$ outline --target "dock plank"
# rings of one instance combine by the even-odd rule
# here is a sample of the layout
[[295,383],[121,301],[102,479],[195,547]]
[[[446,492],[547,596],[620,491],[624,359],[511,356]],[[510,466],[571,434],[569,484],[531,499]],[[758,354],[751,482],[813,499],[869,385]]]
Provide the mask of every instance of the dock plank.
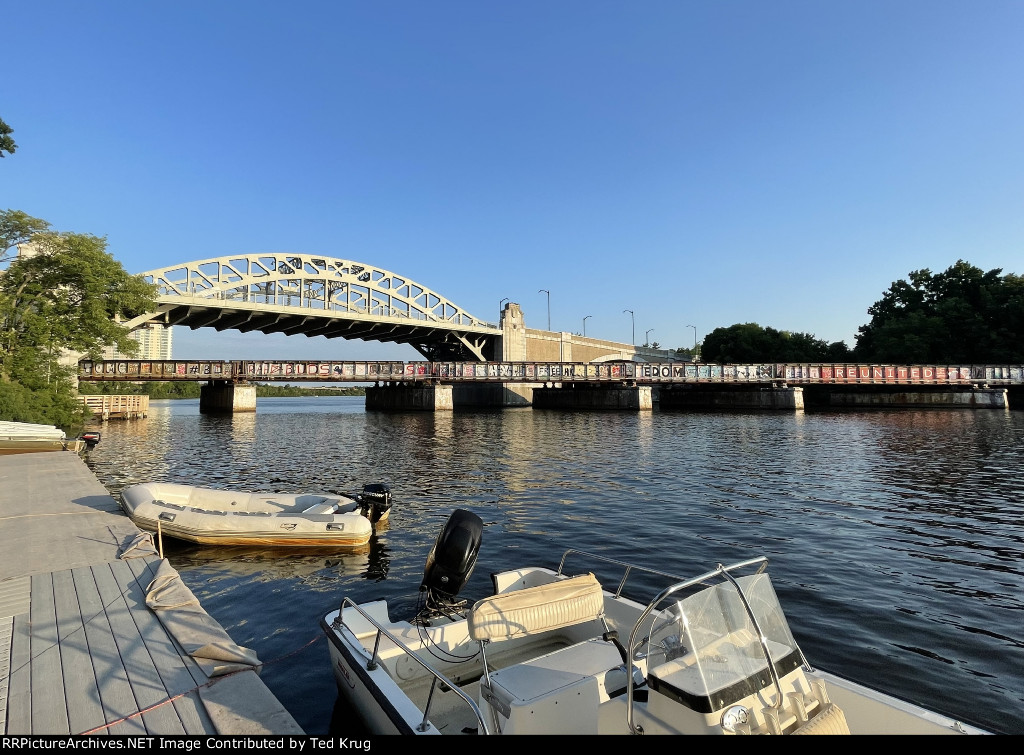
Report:
[[53,573],[53,592],[59,638],[64,699],[66,700],[70,733],[75,734],[90,730],[105,723],[98,684],[90,655],[83,619],[73,575],[70,570]]
[[46,695],[33,695],[32,724],[32,733],[46,735],[61,735],[70,733],[63,684],[52,685],[53,680],[60,680],[62,675],[61,660],[54,600],[52,575],[48,574],[33,575],[31,593],[31,663],[32,687],[36,690],[46,690]]
[[[95,567],[94,571],[101,599],[105,605],[112,633],[139,711],[141,720],[149,733],[158,731],[167,734],[185,734],[173,706],[168,705],[168,695],[148,649],[125,599],[125,591],[130,588],[115,577],[114,568],[119,565],[113,561],[105,567]],[[134,577],[129,570],[130,583],[134,584]]]
[[6,734],[7,703],[10,668],[10,649],[12,641],[14,620],[13,616],[0,617],[0,736]]
[[31,692],[31,623],[30,616],[27,612],[14,616],[10,654],[10,675],[8,681],[8,702],[5,734],[31,734],[32,697]]
[[[153,661],[177,712],[186,734],[201,734],[217,731],[199,695],[199,687],[208,682],[206,675],[173,638],[167,634],[156,615],[146,607],[146,611],[136,611],[136,620],[142,633],[145,637]],[[135,579],[135,586],[130,595],[130,600],[139,601],[145,607],[145,590],[156,575],[156,568],[161,558],[131,559],[122,563],[123,568],[128,569]]]
[[104,713],[104,724],[109,725],[105,730],[114,735],[137,735],[146,733],[143,722],[130,717],[139,711],[98,589],[92,566],[73,569],[73,576],[83,617],[86,634],[95,674],[100,686],[100,697]]

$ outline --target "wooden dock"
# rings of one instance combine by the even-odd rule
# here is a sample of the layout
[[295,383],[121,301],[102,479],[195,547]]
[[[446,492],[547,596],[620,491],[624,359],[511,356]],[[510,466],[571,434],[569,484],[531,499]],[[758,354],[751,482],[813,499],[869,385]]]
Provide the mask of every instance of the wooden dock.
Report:
[[149,395],[114,395],[98,394],[96,395],[81,395],[77,398],[92,411],[93,415],[105,421],[111,419],[138,419],[147,417],[149,408]]
[[[302,729],[258,677],[258,663],[228,671],[211,668],[164,614],[146,604],[157,571],[180,581],[176,571],[147,544],[147,540],[78,456],[64,451],[0,457],[0,735],[303,735]],[[228,635],[196,602],[185,618]]]

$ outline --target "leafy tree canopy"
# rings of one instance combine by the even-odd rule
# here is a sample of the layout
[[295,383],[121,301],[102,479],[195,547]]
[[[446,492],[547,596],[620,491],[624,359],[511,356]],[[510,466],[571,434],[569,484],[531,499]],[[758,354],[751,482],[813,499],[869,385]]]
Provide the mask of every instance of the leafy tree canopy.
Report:
[[134,353],[138,344],[128,337],[129,330],[117,322],[154,309],[155,287],[136,276],[129,275],[107,252],[105,239],[86,234],[47,231],[48,223],[14,211],[0,212],[0,237],[9,250],[14,243],[31,242],[33,254],[14,258],[0,276],[0,382],[6,386],[0,397],[0,419],[41,422],[64,426],[73,424],[81,405],[74,401],[74,366],[61,365],[60,358],[65,352],[99,358],[103,349],[111,345],[126,354]]
[[874,362],[947,364],[1016,363],[1024,361],[1024,277],[994,269],[986,272],[961,260],[942,273],[934,274],[928,269],[912,271],[908,279],[894,282],[882,298],[868,309],[871,321],[859,328],[855,352],[857,360]]
[[32,217],[21,211],[15,210],[2,210],[0,214],[0,263],[5,262],[16,254],[16,247],[29,241],[34,234],[48,230],[51,226],[47,221]]
[[837,342],[830,344],[809,334],[780,331],[753,323],[731,325],[727,328],[717,328],[705,337],[701,349],[701,361],[727,364],[732,363],[798,362],[844,362],[849,360],[850,352],[845,343]]
[[0,158],[6,157],[5,152],[12,154],[16,151],[17,146],[10,134],[13,133],[13,129],[0,118]]

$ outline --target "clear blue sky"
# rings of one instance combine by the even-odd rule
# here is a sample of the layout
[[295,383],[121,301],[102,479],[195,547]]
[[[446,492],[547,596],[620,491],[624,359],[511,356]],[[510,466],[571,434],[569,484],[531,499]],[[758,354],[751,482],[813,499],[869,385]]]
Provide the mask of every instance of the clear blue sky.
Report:
[[[380,266],[432,288],[478,317],[496,322],[502,298],[520,303],[530,327],[546,327],[549,289],[552,329],[586,334],[630,343],[633,309],[637,344],[648,335],[664,347],[689,346],[714,328],[749,322],[854,345],[857,328],[891,283],[922,267],[938,272],[963,259],[981,268],[1024,274],[1024,0],[689,0],[504,2],[182,1],[35,0],[5,4],[0,116],[13,128],[18,151],[0,161],[0,209],[18,209],[49,221],[55,229],[106,236],[109,251],[132,273],[231,253],[311,252]],[[176,357],[421,358],[409,347],[176,328]]]

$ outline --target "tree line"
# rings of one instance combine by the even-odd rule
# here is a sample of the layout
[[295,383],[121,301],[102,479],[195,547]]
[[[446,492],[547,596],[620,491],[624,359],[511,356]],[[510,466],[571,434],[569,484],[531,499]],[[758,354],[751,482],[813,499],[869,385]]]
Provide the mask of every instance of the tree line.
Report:
[[808,333],[781,331],[751,323],[717,328],[706,336],[700,351],[700,361],[717,363],[798,362],[937,364],[1024,364],[1024,277],[997,269],[986,271],[961,260],[942,272],[934,273],[927,269],[911,271],[907,280],[897,280],[867,311],[870,321],[859,327],[853,349],[844,342],[828,343]]

